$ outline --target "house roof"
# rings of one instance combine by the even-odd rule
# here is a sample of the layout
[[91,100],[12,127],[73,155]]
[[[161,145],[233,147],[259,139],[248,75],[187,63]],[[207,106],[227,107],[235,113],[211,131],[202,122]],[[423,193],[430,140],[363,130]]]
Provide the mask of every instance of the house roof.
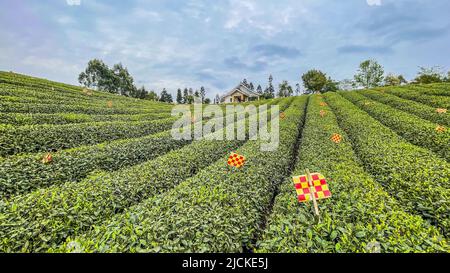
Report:
[[258,97],[261,95],[251,90],[242,83],[240,83],[240,84],[227,93],[221,97],[221,100],[226,97],[231,95],[235,92],[239,92],[249,97]]

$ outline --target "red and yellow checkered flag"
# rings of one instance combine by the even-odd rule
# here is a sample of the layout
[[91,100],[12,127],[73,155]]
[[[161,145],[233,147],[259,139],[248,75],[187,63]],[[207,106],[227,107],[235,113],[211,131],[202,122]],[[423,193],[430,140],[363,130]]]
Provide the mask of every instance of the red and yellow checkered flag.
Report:
[[307,202],[311,200],[311,189],[313,189],[315,198],[317,200],[323,199],[331,197],[331,193],[329,189],[325,178],[322,174],[318,173],[312,173],[311,175],[312,183],[312,187],[308,184],[307,175],[295,176],[293,179],[299,202]]
[[44,164],[48,164],[52,162],[53,160],[52,155],[51,153],[47,153],[46,156],[45,154],[41,161]]
[[435,130],[439,133],[443,133],[446,132],[446,128],[444,126],[438,125]]
[[243,166],[245,164],[246,158],[243,156],[236,153],[231,153],[230,157],[228,159],[228,165],[239,168]]
[[336,143],[340,143],[342,140],[342,136],[339,134],[335,133],[331,136],[330,140],[331,138],[331,142],[332,141]]

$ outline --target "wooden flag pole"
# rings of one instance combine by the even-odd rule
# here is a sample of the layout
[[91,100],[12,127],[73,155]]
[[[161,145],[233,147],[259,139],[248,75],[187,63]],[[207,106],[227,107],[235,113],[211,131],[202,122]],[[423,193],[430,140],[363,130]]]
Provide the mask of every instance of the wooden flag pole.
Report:
[[319,212],[317,201],[315,197],[315,189],[313,184],[311,175],[309,169],[307,169],[305,170],[308,182],[308,184],[310,188],[310,192],[314,207],[315,213],[318,217],[320,215]]

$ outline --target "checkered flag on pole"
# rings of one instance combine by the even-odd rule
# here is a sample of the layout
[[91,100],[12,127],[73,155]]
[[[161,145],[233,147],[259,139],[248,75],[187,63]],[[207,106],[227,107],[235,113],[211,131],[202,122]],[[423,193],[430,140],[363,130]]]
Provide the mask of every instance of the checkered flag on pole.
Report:
[[238,168],[240,168],[245,164],[246,158],[243,156],[236,153],[231,153],[231,154],[228,159],[228,165]]

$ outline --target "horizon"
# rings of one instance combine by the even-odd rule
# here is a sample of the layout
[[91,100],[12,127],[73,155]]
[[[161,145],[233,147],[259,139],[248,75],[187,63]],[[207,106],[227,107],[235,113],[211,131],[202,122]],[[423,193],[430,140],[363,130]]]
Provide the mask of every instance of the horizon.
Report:
[[402,74],[409,80],[416,76],[419,66],[441,66],[447,71],[450,67],[449,52],[450,36],[449,32],[450,22],[447,13],[450,8],[450,2],[445,0],[431,1],[354,0],[343,3],[334,1],[237,1],[233,0],[216,3],[196,0],[184,1],[153,1],[149,3],[139,0],[109,3],[105,1],[83,0],[61,0],[45,2],[6,0],[0,14],[0,34],[3,38],[0,42],[0,70],[11,71],[71,84],[79,85],[78,76],[86,67],[88,61],[95,58],[100,59],[110,66],[116,63],[121,63],[128,68],[138,87],[143,86],[158,93],[164,88],[174,96],[178,88],[199,88],[205,86],[209,98],[224,94],[245,78],[256,86],[260,84],[265,89],[269,75],[273,75],[275,88],[283,80],[287,80],[292,87],[301,82],[300,75],[310,69],[320,69],[333,79],[338,80],[353,78],[360,62],[366,59],[374,59],[384,66],[386,73]]

